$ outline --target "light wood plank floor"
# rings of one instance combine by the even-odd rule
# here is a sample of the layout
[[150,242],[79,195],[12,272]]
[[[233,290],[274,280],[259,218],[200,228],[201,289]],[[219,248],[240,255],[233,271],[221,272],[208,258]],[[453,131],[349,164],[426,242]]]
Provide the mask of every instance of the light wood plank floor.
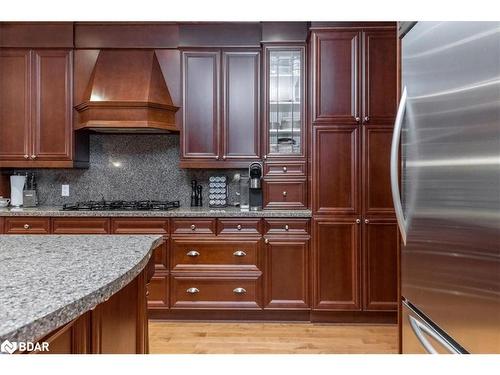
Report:
[[154,354],[298,354],[397,353],[397,329],[395,325],[376,326],[366,325],[337,325],[302,323],[240,323],[224,322],[220,323],[192,322],[164,322],[150,321],[149,330],[150,352]]

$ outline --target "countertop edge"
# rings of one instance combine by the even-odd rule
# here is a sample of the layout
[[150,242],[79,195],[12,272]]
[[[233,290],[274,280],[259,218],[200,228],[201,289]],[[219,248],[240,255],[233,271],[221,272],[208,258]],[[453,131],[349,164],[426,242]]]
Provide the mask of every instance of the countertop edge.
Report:
[[5,340],[17,342],[36,342],[55,330],[63,326],[99,305],[107,300],[122,289],[139,275],[144,269],[148,263],[152,255],[153,251],[163,240],[162,236],[159,236],[151,245],[150,249],[140,262],[128,271],[108,284],[81,298],[53,312],[14,330],[4,334],[0,338],[1,343]]

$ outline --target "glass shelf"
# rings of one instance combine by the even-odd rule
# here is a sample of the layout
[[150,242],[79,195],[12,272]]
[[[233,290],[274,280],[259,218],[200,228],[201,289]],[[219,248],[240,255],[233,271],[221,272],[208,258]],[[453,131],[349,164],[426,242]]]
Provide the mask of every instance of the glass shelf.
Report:
[[277,49],[269,49],[268,94],[268,136],[269,152],[273,154],[301,154],[302,146],[302,142],[301,131],[303,118],[303,103],[302,96],[303,84],[302,49],[297,49],[283,48],[283,50]]

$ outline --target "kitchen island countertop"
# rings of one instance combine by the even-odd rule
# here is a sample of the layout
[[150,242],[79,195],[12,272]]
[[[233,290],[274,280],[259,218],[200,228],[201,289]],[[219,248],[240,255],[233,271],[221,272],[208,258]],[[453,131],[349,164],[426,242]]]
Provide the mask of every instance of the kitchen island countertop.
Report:
[[295,217],[300,218],[307,218],[312,216],[311,210],[304,209],[298,210],[271,210],[249,211],[241,211],[238,207],[216,208],[194,207],[182,207],[166,211],[123,210],[119,211],[112,210],[108,211],[62,211],[60,206],[41,206],[33,208],[0,208],[0,217],[19,216],[35,216],[58,217],[62,216],[71,217],[164,217],[253,217],[276,218],[282,217],[285,218]]
[[108,299],[135,278],[146,266],[154,250],[161,242],[163,237],[155,235],[110,235],[106,236],[90,235],[66,235],[62,236],[46,235],[0,235],[0,343],[7,339],[11,341],[35,341],[61,326],[69,322]]

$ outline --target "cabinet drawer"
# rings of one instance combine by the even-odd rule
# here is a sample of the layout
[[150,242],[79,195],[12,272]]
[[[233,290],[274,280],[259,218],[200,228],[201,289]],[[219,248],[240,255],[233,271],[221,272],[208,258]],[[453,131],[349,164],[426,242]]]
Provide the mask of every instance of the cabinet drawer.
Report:
[[295,180],[297,179],[291,180],[282,179],[278,180],[265,180],[263,185],[264,203],[264,209],[302,209],[306,208],[306,183],[305,179]]
[[172,234],[180,235],[187,234],[192,235],[199,234],[208,235],[212,234],[215,235],[216,229],[216,219],[174,219],[172,223]]
[[109,233],[109,219],[105,218],[53,218],[52,221],[52,233],[57,234],[105,234]]
[[239,309],[243,308],[260,309],[261,304],[260,281],[260,276],[236,277],[211,277],[189,276],[171,276],[172,287],[171,308],[232,308]]
[[49,218],[29,217],[20,218],[16,217],[16,218],[11,217],[5,219],[5,234],[50,234],[50,222]]
[[196,241],[190,240],[172,239],[172,271],[187,269],[210,270],[224,270],[235,269],[258,270],[258,251],[260,243],[260,239],[231,241],[225,240],[202,240]]
[[222,235],[229,234],[257,234],[257,235],[261,233],[261,223],[260,219],[219,219],[218,224],[217,233]]
[[305,235],[309,234],[309,219],[266,219],[264,225],[265,233],[269,235],[272,234],[282,234]]
[[294,176],[306,176],[305,169],[305,162],[291,162],[281,161],[279,162],[266,162],[264,165],[264,176],[275,176],[279,177]]
[[119,219],[112,219],[111,226],[113,234],[153,234],[168,235],[169,231],[169,219],[153,219],[121,218]]
[[168,297],[169,275],[159,275],[155,274],[147,286],[147,296],[148,308],[168,308]]

